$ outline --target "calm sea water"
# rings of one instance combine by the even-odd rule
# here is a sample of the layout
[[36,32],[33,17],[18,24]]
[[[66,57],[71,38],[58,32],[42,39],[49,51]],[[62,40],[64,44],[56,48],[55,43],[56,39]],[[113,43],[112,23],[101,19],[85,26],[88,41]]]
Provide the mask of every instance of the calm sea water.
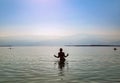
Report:
[[58,64],[58,59],[56,59],[53,55],[58,53],[60,47],[12,47],[12,49],[10,49],[7,47],[0,47],[0,83],[120,83],[120,48],[116,48],[119,49],[115,51],[114,52],[113,47],[61,47],[65,50],[63,51],[70,54],[69,55],[65,63],[66,64]]

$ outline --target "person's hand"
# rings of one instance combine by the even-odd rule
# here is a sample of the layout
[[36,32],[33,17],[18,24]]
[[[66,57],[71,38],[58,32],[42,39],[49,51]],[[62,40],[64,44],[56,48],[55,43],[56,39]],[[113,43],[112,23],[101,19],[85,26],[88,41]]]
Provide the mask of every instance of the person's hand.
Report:
[[67,55],[68,56],[69,56],[68,52]]
[[54,57],[57,57],[55,54]]

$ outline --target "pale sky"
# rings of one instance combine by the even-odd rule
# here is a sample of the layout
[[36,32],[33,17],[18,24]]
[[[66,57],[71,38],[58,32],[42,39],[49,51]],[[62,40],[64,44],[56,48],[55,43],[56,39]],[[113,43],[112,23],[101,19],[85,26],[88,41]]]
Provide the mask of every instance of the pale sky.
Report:
[[69,37],[73,36],[79,39],[85,36],[87,36],[86,38],[90,36],[94,36],[109,40],[114,40],[112,41],[120,40],[120,13],[120,0],[0,0],[0,41],[7,41],[11,39],[30,39],[37,40],[56,39],[61,39],[64,37]]

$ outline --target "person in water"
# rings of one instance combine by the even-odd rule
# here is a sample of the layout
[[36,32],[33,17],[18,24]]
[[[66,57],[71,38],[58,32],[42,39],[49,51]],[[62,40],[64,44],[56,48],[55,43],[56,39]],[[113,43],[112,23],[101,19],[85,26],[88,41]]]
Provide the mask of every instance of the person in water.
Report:
[[60,48],[60,52],[58,52],[58,56],[54,55],[56,58],[60,58],[60,62],[64,62],[63,63],[65,62],[65,57],[66,57],[70,55],[68,54],[65,56],[65,53],[64,53],[62,48]]

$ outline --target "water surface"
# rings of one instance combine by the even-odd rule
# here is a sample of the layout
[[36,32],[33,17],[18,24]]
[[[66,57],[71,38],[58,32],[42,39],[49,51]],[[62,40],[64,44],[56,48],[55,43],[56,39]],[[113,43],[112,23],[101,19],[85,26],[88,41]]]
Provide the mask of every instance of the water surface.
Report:
[[57,59],[52,55],[56,54],[56,56],[60,47],[12,47],[12,49],[10,49],[7,47],[0,47],[0,83],[120,83],[120,49],[118,46],[118,50],[114,51],[113,48],[114,47],[63,47],[64,51],[67,53],[69,53],[69,56],[66,61],[65,64],[59,65],[58,63],[58,59]]

